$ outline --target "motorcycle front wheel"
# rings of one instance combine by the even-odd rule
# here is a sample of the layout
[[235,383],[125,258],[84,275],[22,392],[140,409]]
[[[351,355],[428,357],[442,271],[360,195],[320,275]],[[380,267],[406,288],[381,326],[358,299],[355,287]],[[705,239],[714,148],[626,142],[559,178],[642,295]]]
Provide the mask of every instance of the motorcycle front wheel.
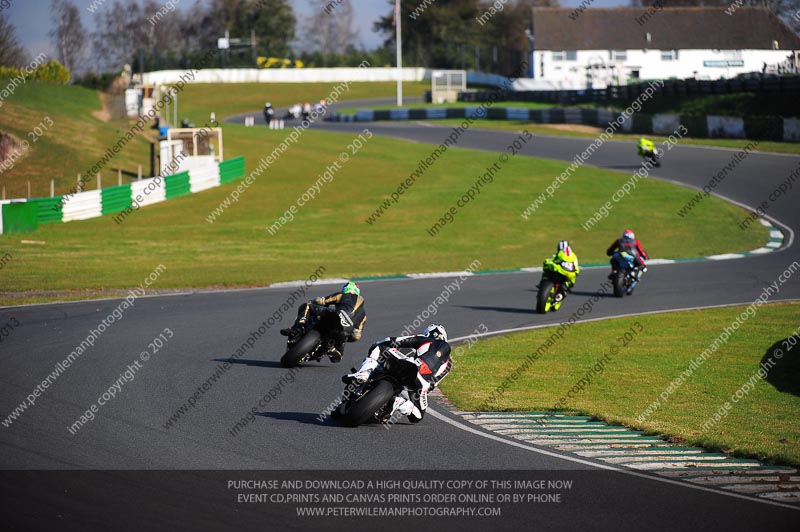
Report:
[[626,288],[625,285],[625,272],[620,270],[615,273],[613,280],[614,293],[615,297],[624,297]]
[[537,302],[536,309],[537,313],[543,314],[547,312],[550,306],[548,303],[553,303],[549,300],[553,291],[554,285],[553,281],[547,279],[543,279],[540,284],[537,296]]
[[353,402],[346,405],[341,414],[341,420],[343,424],[349,427],[354,427],[366,423],[382,407],[391,400],[394,394],[394,388],[391,383],[385,380],[380,380],[373,388]]
[[296,367],[301,361],[319,345],[321,338],[320,333],[316,330],[312,330],[308,332],[291,347],[282,357],[280,362],[283,367],[288,368]]

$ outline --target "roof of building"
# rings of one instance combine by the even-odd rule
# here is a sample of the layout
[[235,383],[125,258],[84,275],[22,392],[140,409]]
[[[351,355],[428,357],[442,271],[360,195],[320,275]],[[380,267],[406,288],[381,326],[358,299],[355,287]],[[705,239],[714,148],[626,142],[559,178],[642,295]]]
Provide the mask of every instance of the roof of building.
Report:
[[575,8],[533,8],[535,46],[537,50],[685,49],[711,49],[730,50],[753,49],[765,50],[773,49],[773,41],[777,41],[779,50],[800,50],[800,38],[770,11],[758,8],[740,8],[732,15],[727,15],[723,7],[687,7],[665,8],[658,12],[645,6],[617,8],[590,8],[576,14]]

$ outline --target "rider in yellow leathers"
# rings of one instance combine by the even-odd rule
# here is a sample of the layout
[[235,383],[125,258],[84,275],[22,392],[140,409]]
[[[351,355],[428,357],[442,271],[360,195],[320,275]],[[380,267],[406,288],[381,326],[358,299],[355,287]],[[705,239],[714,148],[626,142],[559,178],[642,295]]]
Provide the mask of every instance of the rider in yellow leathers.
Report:
[[578,257],[572,250],[567,240],[562,240],[558,244],[556,253],[551,257],[545,260],[543,264],[543,279],[554,274],[560,275],[564,280],[561,290],[555,295],[555,299],[552,304],[552,310],[558,310],[567,292],[573,287],[580,272]]

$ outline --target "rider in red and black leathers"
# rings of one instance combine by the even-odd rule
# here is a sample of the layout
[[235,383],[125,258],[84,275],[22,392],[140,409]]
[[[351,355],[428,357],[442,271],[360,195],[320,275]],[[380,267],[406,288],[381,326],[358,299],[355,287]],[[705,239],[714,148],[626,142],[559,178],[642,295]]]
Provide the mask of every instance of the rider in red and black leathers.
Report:
[[644,270],[646,267],[644,260],[649,258],[644,250],[639,240],[635,238],[634,232],[630,230],[625,230],[621,238],[615,240],[606,252],[608,256],[612,256],[617,252],[625,251],[634,257],[635,265],[639,270]]

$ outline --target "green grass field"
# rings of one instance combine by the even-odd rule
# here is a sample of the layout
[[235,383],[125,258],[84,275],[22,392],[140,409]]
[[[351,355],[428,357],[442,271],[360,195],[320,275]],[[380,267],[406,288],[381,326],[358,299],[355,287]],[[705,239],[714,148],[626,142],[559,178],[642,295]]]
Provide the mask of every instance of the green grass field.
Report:
[[[797,413],[800,409],[800,384],[797,379],[800,356],[800,344],[789,352],[780,342],[797,333],[800,322],[800,302],[762,306],[756,315],[748,320],[674,392],[641,422],[637,420],[681,372],[728,327],[746,307],[735,307],[660,314],[576,324],[551,348],[540,356],[488,409],[500,411],[549,411],[613,345],[619,348],[592,382],[567,401],[565,410],[595,416],[601,419],[680,439],[689,445],[701,445],[742,456],[751,456],[778,462],[800,464],[800,426],[797,422]],[[454,371],[443,383],[443,390],[460,410],[477,409],[511,373],[553,333],[552,327],[482,340],[454,359]],[[727,417],[708,430],[701,429],[701,425],[749,380],[762,361],[775,354],[774,348],[784,348],[784,356],[764,380],[757,380],[750,392],[734,404]],[[625,348],[616,338],[631,330],[637,332]]]
[[[3,172],[2,186],[6,187],[6,198],[27,197],[27,181],[31,182],[31,196],[36,197],[50,196],[50,179],[55,179],[55,194],[63,194],[75,184],[78,174],[90,168],[103,156],[105,149],[131,129],[132,122],[123,119],[104,122],[91,114],[102,109],[98,93],[80,86],[63,86],[30,82],[19,87],[3,106],[0,130],[12,134],[20,140],[33,141],[29,135],[33,127],[49,117],[53,123],[12,169]],[[179,96],[179,118],[187,117],[199,126],[207,124],[211,112],[216,112],[218,120],[232,114],[260,110],[268,98],[277,107],[306,101],[315,102],[328,95],[337,83],[291,84],[287,83],[271,84],[244,83],[240,84],[206,84],[188,85]],[[124,183],[134,180],[141,164],[146,177],[149,170],[149,143],[157,141],[157,133],[147,128],[145,135],[139,135],[124,147],[101,173],[104,186],[117,184],[117,168],[122,169]],[[395,83],[352,83],[341,97],[346,99],[392,96],[397,87]],[[403,88],[408,94],[421,95],[428,84],[406,83]],[[89,186],[96,186],[96,180],[92,179]]]
[[[520,214],[567,166],[559,161],[512,157],[476,199],[461,209],[453,221],[432,238],[425,232],[472,186],[487,166],[497,162],[497,154],[451,148],[373,225],[365,221],[432,151],[432,146],[386,138],[372,137],[320,190],[316,197],[272,237],[266,229],[290,208],[327,167],[337,162],[341,153],[350,151],[351,135],[309,130],[265,171],[249,189],[212,224],[205,220],[235,188],[236,183],[136,211],[119,226],[110,217],[41,227],[35,235],[0,235],[0,251],[12,255],[0,278],[0,304],[65,297],[134,286],[160,262],[169,268],[154,288],[229,286],[260,286],[279,281],[302,278],[324,264],[329,276],[362,276],[463,269],[477,258],[485,269],[509,269],[540,264],[558,239],[569,238],[584,263],[605,261],[604,250],[624,225],[635,228],[654,257],[682,258],[753,249],[767,241],[766,230],[756,223],[743,233],[736,225],[744,211],[711,197],[689,217],[681,218],[675,214],[695,192],[659,181],[641,181],[634,192],[588,233],[580,225],[631,176],[589,167],[578,170],[528,221]],[[224,124],[226,156],[245,155],[249,173],[291,132]],[[74,134],[74,151],[85,143],[93,152],[104,149],[104,124],[90,115],[98,105],[93,92],[67,86],[65,103],[56,119],[71,131],[94,120],[98,137]],[[13,171],[53,173],[71,163],[72,151],[41,158],[27,157]],[[33,86],[27,97],[33,114],[42,111],[55,95],[51,86]],[[41,241],[43,245],[22,244],[23,238]],[[626,209],[623,202],[635,202],[638,209]]]
[[[315,103],[328,96],[341,83],[236,83],[232,84],[188,84],[179,97],[179,108],[180,116],[187,116],[198,125],[206,124],[211,112],[215,112],[218,120],[231,115],[252,111],[259,112],[267,101],[277,108],[305,102]],[[339,97],[340,101],[370,98],[390,97],[396,95],[396,82],[353,82]],[[431,88],[428,82],[405,82],[403,86],[403,93],[408,96],[422,96],[425,90]]]

